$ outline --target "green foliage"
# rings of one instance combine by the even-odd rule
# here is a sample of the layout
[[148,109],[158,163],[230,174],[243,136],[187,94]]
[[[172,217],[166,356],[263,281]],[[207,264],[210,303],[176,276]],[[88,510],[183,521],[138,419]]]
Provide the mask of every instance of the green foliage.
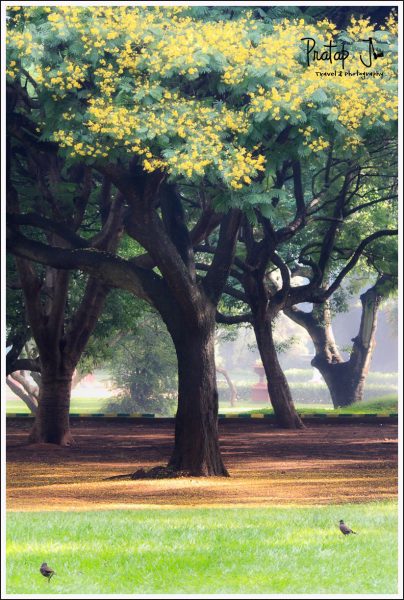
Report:
[[104,309],[98,320],[93,333],[81,357],[77,369],[83,373],[88,373],[97,368],[113,362],[117,348],[128,331],[135,331],[138,323],[145,317],[143,316],[150,314],[150,308],[145,302],[122,290],[114,289],[109,292],[105,304]]
[[[260,177],[265,162],[275,169],[285,157],[310,157],[314,163],[332,141],[340,153],[348,143],[349,151],[361,148],[376,134],[394,132],[396,117],[396,25],[394,17],[386,25],[380,21],[350,20],[348,8],[329,12],[339,19],[339,29],[322,14],[298,7],[137,7],[35,7],[14,7],[9,11],[8,64],[7,73],[10,83],[24,81],[21,67],[30,73],[30,89],[42,105],[36,119],[42,138],[56,140],[66,158],[94,163],[124,161],[136,156],[147,172],[164,169],[173,177],[195,182],[208,181],[237,193]],[[345,38],[350,44],[350,69],[360,68],[361,39],[372,34],[377,50],[383,48],[386,56],[377,62],[384,75],[367,86],[358,78],[323,79],[316,74],[330,67],[320,63],[308,69],[301,37],[312,36],[321,44],[331,33],[336,44]],[[286,145],[275,142],[285,129],[291,129]]]
[[165,415],[172,414],[176,403],[176,374],[177,364],[174,346],[168,333],[161,321],[155,314],[148,312],[138,323],[132,334],[125,335],[117,342],[109,364],[113,379],[117,387],[123,390],[121,397],[108,403],[105,408],[105,412],[151,412]]

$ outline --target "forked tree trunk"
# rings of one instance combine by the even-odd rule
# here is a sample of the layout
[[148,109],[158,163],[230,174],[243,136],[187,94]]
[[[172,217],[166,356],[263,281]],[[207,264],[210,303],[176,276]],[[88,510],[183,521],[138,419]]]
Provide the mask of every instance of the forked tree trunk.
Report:
[[311,362],[312,366],[316,367],[320,372],[328,388],[334,408],[348,406],[363,399],[363,388],[365,377],[362,380],[362,386],[353,375],[349,361],[337,363],[328,363],[316,355]]
[[363,400],[364,387],[375,345],[375,335],[377,324],[378,309],[383,296],[382,290],[386,279],[381,277],[376,284],[361,295],[362,312],[359,333],[354,339],[349,361],[344,361],[340,354],[336,345],[332,329],[331,316],[328,302],[314,308],[312,312],[306,313],[295,308],[285,311],[287,315],[306,329],[310,336],[315,347],[315,356],[310,363],[320,371],[328,387],[334,408],[349,406]]
[[175,446],[168,466],[178,471],[183,470],[197,476],[229,476],[222,460],[219,446],[218,425],[218,396],[214,352],[214,313],[212,313],[212,322],[204,325],[197,331],[183,332],[182,336],[175,336],[174,340],[178,362],[178,405],[175,428]]
[[279,425],[285,428],[294,429],[304,428],[304,425],[295,408],[289,386],[278,359],[273,337],[273,333],[272,318],[267,312],[264,317],[255,314],[253,323],[258,347],[265,372],[267,380],[268,392],[273,409]]
[[63,446],[69,446],[74,442],[70,431],[69,418],[69,413],[70,399],[73,371],[67,370],[50,369],[46,371],[42,370],[42,377],[39,402],[34,424],[29,437],[29,442],[34,443],[51,443]]

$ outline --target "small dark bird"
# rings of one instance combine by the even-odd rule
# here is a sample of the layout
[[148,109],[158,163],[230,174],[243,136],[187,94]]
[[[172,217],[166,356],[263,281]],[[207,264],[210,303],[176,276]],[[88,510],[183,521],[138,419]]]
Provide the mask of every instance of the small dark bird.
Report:
[[54,570],[49,567],[48,567],[47,563],[42,563],[41,567],[40,568],[40,572],[44,577],[48,578],[48,584],[50,580],[55,573]]
[[351,529],[345,524],[343,520],[340,520],[339,523],[339,528],[343,535],[355,534],[356,536],[356,532]]

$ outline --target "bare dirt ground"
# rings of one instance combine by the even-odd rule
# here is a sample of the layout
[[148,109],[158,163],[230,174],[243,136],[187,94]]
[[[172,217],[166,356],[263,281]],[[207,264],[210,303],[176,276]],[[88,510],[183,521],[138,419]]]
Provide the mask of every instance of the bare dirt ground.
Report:
[[231,478],[189,478],[154,480],[107,480],[112,476],[131,473],[140,468],[165,464],[169,458],[173,440],[173,425],[165,422],[110,421],[97,419],[73,421],[73,432],[77,445],[72,448],[61,448],[46,444],[26,445],[26,439],[31,422],[10,419],[7,425],[7,510],[89,510],[150,507],[171,508],[198,506],[262,506],[288,504],[326,504],[388,499],[397,497],[397,425],[392,423],[312,424],[305,430],[291,431],[276,429],[264,421],[220,421],[221,449]]

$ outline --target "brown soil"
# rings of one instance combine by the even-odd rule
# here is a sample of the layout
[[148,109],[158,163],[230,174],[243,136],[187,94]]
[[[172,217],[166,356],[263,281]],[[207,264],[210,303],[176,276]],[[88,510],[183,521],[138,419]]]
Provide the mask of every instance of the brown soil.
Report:
[[7,425],[7,506],[8,510],[93,510],[119,508],[214,506],[264,506],[272,504],[319,504],[353,502],[394,498],[397,492],[397,425],[389,423],[314,424],[304,430],[294,431],[280,430],[260,421],[221,421],[220,426],[222,453],[231,478],[206,478],[148,479],[130,480],[112,477],[132,473],[140,468],[147,469],[167,463],[172,448],[173,424],[157,421],[139,423],[135,421],[77,420],[72,424],[76,445],[71,448],[61,448],[46,444],[25,444],[30,422],[10,419]]

